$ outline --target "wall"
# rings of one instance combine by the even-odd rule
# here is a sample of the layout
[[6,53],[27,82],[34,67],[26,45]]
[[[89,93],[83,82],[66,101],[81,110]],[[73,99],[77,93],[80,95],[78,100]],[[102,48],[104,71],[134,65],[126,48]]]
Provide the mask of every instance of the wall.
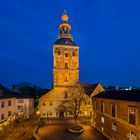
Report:
[[[112,139],[114,138],[114,140],[128,140],[130,135],[131,135],[130,132],[132,132],[137,135],[137,139],[131,139],[134,140],[140,140],[140,103],[138,102],[123,101],[119,100],[103,99],[95,98],[96,102],[96,127],[103,133]],[[136,125],[132,125],[128,123],[128,107],[131,107],[129,106],[134,107],[137,109],[137,123]],[[112,117],[111,110],[111,104],[116,104],[117,106],[117,115],[116,117]],[[104,102],[104,111],[102,114],[100,111],[100,103],[101,101]],[[115,123],[116,125],[116,130],[113,130],[112,128],[112,124]],[[104,124],[101,120],[101,118],[104,118]]]

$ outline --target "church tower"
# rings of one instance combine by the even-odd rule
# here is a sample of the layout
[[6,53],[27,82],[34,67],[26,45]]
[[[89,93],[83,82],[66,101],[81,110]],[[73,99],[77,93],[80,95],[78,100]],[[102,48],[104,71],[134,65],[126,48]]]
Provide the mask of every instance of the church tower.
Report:
[[65,87],[74,85],[79,79],[79,46],[76,45],[70,32],[71,32],[71,27],[69,23],[68,22],[68,18],[69,18],[65,10],[64,13],[62,17],[62,21],[59,27],[59,34],[56,41],[53,46],[53,55],[54,59],[53,70],[53,87]]

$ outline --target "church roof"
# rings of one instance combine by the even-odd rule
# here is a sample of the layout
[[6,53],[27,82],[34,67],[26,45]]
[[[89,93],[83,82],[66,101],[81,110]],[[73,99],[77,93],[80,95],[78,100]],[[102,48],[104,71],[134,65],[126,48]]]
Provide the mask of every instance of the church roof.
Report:
[[92,96],[91,95],[97,87],[99,84],[99,83],[92,84],[90,83],[85,83],[82,81],[77,82],[84,88],[85,92],[88,96]]
[[69,45],[76,46],[75,42],[70,39],[71,38],[59,38],[59,40],[58,38],[54,44],[67,45]]
[[140,102],[140,90],[110,90],[112,91],[108,91],[102,92],[94,96],[96,98],[113,99],[118,100],[130,101],[133,101]]

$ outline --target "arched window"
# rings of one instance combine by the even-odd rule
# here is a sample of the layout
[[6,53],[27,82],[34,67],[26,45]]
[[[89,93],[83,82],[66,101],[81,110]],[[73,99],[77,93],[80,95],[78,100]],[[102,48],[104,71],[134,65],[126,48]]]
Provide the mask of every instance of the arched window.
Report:
[[43,105],[44,106],[46,106],[46,102],[44,100]]
[[68,93],[66,92],[65,91],[64,98],[68,98]]
[[58,55],[61,55],[61,53],[62,52],[58,51]]
[[65,53],[65,57],[68,57],[68,53]]
[[68,68],[68,63],[66,61],[65,66],[65,68]]
[[68,77],[66,75],[65,80],[66,83],[68,81]]
[[52,107],[52,102],[50,100],[50,104]]
[[75,56],[76,56],[75,52],[72,52],[72,55]]

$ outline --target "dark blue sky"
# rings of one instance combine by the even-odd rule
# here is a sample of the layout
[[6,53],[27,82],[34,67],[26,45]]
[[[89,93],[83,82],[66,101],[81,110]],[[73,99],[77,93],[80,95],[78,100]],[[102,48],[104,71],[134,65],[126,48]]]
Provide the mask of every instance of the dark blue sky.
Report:
[[0,83],[1,83],[8,87],[22,81],[26,81],[42,87],[51,87],[52,81],[52,67],[53,63],[52,50],[52,46],[56,39],[58,34],[58,27],[61,21],[61,15],[63,14],[63,10],[66,9],[69,16],[69,22],[72,27],[72,33],[75,41],[80,47],[80,78],[82,81],[95,83],[96,82],[101,82],[104,86],[109,85],[127,86],[131,85],[140,86],[140,7],[139,9],[140,1],[138,0],[73,0],[15,0],[4,0],[0,2]]

